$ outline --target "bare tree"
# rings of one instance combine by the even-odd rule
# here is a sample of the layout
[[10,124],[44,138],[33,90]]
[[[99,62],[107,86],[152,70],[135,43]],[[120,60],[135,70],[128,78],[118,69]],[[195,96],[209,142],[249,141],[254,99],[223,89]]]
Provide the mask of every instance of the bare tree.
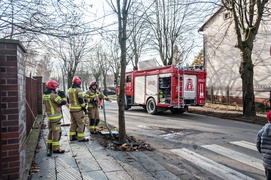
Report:
[[[63,84],[65,80],[68,75],[68,84],[71,85],[71,79],[74,75],[77,67],[84,57],[89,40],[89,36],[99,34],[99,31],[103,25],[92,23],[104,17],[98,17],[90,11],[92,7],[89,3],[85,3],[84,0],[79,1],[69,0],[61,1],[41,0],[2,0],[0,3],[0,38],[14,38],[18,39],[24,43],[28,43],[27,50],[28,54],[27,63],[30,65],[38,63],[38,59],[40,59],[40,53],[45,49],[54,56],[54,63],[56,63],[55,59],[61,60],[62,64],[61,68],[57,69],[62,73]],[[41,43],[38,48],[34,44]],[[52,67],[60,67],[56,64]],[[35,56],[32,55],[34,51]]]
[[100,60],[101,66],[101,70],[103,78],[103,84],[105,95],[107,95],[107,78],[110,67],[109,59],[110,55],[109,55],[103,50],[101,57],[101,62]]
[[147,21],[145,17],[147,12],[143,10],[146,8],[144,8],[142,3],[138,3],[137,7],[133,6],[130,13],[130,17],[128,20],[129,35],[128,42],[129,44],[128,49],[130,49],[129,57],[133,66],[133,70],[138,70],[138,65],[141,54],[144,48],[149,43],[150,39],[149,35],[151,30],[148,26],[148,25]]
[[46,82],[50,80],[51,72],[52,67],[51,69],[52,64],[50,62],[51,58],[50,55],[44,55],[42,59],[39,62],[36,67],[36,74],[45,78],[43,80]]
[[114,75],[114,79],[117,81],[115,82],[116,88],[118,88],[119,82],[119,77],[118,79],[120,72],[120,47],[117,35],[113,34],[108,34],[104,39],[105,47],[106,45],[107,49],[106,53],[110,55],[108,56],[107,60],[110,68],[109,71],[111,70]]
[[75,75],[77,70],[78,65],[80,64],[90,49],[91,48],[87,45],[90,41],[89,37],[85,36],[72,36],[67,39],[60,39],[57,41],[53,41],[53,39],[50,43],[52,44],[47,43],[46,46],[50,53],[54,55],[55,58],[59,59],[62,65],[63,75],[63,76],[67,76],[68,82],[68,87],[72,86],[71,85],[72,79]]
[[125,74],[126,68],[127,46],[126,48],[127,34],[127,25],[128,13],[132,5],[132,0],[126,0],[120,1],[122,0],[116,0],[116,4],[113,3],[113,0],[107,0],[108,3],[117,15],[118,17],[118,38],[120,46],[121,53],[120,58],[121,71],[120,76],[120,90],[118,99],[119,113],[119,141],[122,143],[126,142],[125,118],[124,113],[124,104],[125,106],[124,92]]
[[[84,59],[90,50],[91,50],[90,43],[92,40],[88,34],[81,34],[89,27],[82,27],[81,24],[84,24],[84,14],[79,11],[81,9],[77,9],[75,5],[71,12],[66,13],[68,19],[70,23],[66,30],[65,30],[67,34],[67,38],[56,38],[54,36],[54,40],[50,35],[46,40],[43,40],[43,44],[51,54],[58,59],[59,59],[62,65],[63,76],[67,76],[68,83],[67,83],[70,88],[73,78],[76,74],[77,68]],[[45,37],[42,38],[45,39]]]
[[92,73],[90,67],[92,66],[88,67],[88,64],[91,62],[87,61],[89,62],[84,62],[80,63],[79,67],[78,65],[78,70],[76,71],[76,75],[77,75],[81,78],[82,82],[81,87],[83,90],[87,90],[89,88],[89,84],[91,80],[92,82]]
[[173,64],[173,60],[177,61],[176,64],[182,64],[187,58],[192,49],[197,46],[196,39],[196,33],[195,29],[199,26],[210,13],[207,12],[212,10],[208,8],[208,1],[202,1],[186,0],[182,1],[174,0],[155,0],[155,5],[153,9],[152,7],[148,13],[148,20],[153,32],[152,43],[153,41],[153,46],[158,52],[163,65],[169,65]]
[[93,48],[93,53],[90,58],[90,61],[91,65],[89,65],[90,71],[91,69],[92,74],[94,77],[96,82],[98,83],[100,82],[100,78],[102,74],[102,59],[103,57],[101,49],[98,45],[94,50]]
[[[0,11],[0,35],[3,38],[10,38],[8,39],[16,38],[28,35],[38,35],[42,34],[57,37],[69,37],[69,26],[74,22],[70,15],[76,8],[78,12],[88,12],[89,7],[93,6],[87,4],[82,1],[76,2],[72,0],[60,1],[42,0],[44,1],[28,0],[2,0],[0,3],[1,8]],[[92,33],[97,33],[97,27],[89,26],[90,22],[86,23],[83,23],[78,26],[85,27],[85,30],[80,32],[81,34]]]
[[235,26],[235,30],[237,41],[235,46],[240,50],[240,56],[241,58],[239,70],[242,80],[243,102],[243,116],[252,118],[255,122],[256,117],[255,100],[253,82],[254,66],[252,60],[252,53],[254,41],[258,32],[265,10],[267,10],[267,6],[268,0],[257,0],[251,1],[241,0],[237,1],[231,0],[222,0],[223,6],[232,13]]
[[25,57],[25,64],[26,68],[25,71],[26,75],[35,75],[36,73],[36,65],[38,60],[37,59],[37,54],[35,54],[35,52],[31,49],[29,49],[26,54]]

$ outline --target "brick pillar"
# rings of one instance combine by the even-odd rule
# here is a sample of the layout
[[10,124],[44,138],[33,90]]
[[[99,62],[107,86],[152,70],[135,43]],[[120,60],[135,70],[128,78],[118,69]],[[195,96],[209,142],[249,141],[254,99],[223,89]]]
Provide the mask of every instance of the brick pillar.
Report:
[[[2,177],[2,173],[3,173],[2,169],[2,165],[3,159],[2,160],[3,155],[2,150],[2,125],[1,120],[3,119],[2,110],[2,106],[1,99],[2,101],[1,95],[2,97],[2,91],[0,87],[0,154],[1,152],[0,159],[0,178]],[[1,79],[2,81],[1,73],[2,75],[1,71],[2,73],[2,64],[1,55],[0,58],[0,86],[2,86]]]
[[38,100],[37,104],[38,114],[43,114],[42,111],[42,103],[43,89],[42,76],[34,76],[36,77],[32,77],[37,80],[38,84],[37,87],[38,85],[37,90]]
[[1,132],[1,143],[0,143],[2,151],[1,161],[2,171],[2,176],[0,179],[6,180],[11,179],[27,179],[27,172],[25,168],[25,161],[26,153],[25,155],[26,129],[26,116],[25,93],[25,68],[24,53],[26,52],[24,48],[19,41],[15,40],[5,40],[1,39],[0,42],[0,53],[1,69],[0,73],[1,81],[1,101]]

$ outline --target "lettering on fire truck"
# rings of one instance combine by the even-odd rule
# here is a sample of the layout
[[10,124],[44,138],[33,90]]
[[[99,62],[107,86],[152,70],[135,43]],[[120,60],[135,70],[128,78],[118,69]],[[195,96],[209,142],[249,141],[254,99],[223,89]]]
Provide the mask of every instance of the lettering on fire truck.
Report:
[[148,81],[148,86],[152,85],[155,86],[155,81]]

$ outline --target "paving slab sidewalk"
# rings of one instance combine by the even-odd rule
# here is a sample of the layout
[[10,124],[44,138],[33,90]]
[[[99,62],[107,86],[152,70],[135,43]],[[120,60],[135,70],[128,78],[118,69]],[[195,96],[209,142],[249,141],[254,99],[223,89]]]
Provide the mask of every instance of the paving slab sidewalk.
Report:
[[[95,139],[88,142],[69,142],[69,126],[62,126],[62,136],[60,142],[61,146],[66,152],[63,154],[53,154],[51,158],[46,156],[46,148],[44,140],[41,138],[39,142],[40,149],[39,150],[35,157],[35,161],[39,167],[39,171],[31,175],[29,179],[34,180],[40,179],[41,180],[45,179],[60,180],[80,180],[78,179],[87,180],[140,180],[151,180],[155,179],[162,180],[174,180],[179,178],[166,169],[154,160],[141,151],[135,152],[115,151],[106,149],[99,144]],[[67,108],[63,106],[63,113],[64,117],[63,124],[69,124],[69,113]],[[42,132],[45,139],[47,139],[48,130],[46,124],[46,128]],[[85,136],[89,138],[90,133],[85,129]],[[48,124],[46,117],[44,123]]]

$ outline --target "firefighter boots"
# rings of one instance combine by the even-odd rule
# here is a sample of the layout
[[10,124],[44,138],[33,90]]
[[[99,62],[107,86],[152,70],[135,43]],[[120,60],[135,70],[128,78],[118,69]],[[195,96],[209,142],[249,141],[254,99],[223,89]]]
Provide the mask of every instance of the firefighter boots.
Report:
[[90,140],[85,138],[81,140],[78,140],[78,142],[88,142]]
[[49,158],[52,154],[52,144],[50,143],[51,144],[47,144],[47,155]]
[[65,153],[65,150],[58,149],[58,150],[52,152],[56,154],[61,154]]
[[72,135],[72,139],[71,137],[70,141],[76,141],[77,139],[78,138],[74,135]]
[[52,149],[48,149],[47,151],[47,155],[48,157],[52,156],[52,151],[53,153]]

